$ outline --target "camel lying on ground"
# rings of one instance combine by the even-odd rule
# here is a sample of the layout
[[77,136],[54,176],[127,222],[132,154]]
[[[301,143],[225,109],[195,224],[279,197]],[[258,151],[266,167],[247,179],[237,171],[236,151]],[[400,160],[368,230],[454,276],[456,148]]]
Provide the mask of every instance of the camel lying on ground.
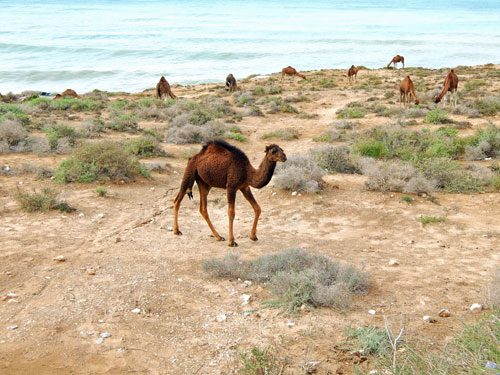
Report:
[[233,225],[235,214],[235,200],[238,189],[252,206],[255,214],[250,237],[253,241],[257,241],[256,229],[261,210],[251,191],[250,186],[259,189],[267,185],[272,178],[277,162],[286,162],[286,156],[283,150],[277,145],[273,144],[266,147],[264,159],[257,170],[253,167],[244,152],[222,140],[215,140],[205,144],[200,152],[189,159],[188,164],[185,170],[180,189],[174,200],[174,218],[173,233],[181,236],[178,223],[178,214],[181,202],[186,193],[192,200],[192,189],[195,181],[198,187],[200,195],[200,212],[211,230],[214,237],[219,241],[224,241],[211,223],[207,209],[207,197],[212,187],[227,189],[229,225],[229,232],[228,245],[233,247],[238,245],[234,240]]
[[398,54],[399,55],[394,56],[387,66],[388,69],[392,63],[393,64],[395,69],[397,65],[397,63],[401,62],[402,64],[403,70],[404,68],[404,61],[405,61],[404,57]]
[[359,68],[358,68],[353,65],[349,68],[347,75],[350,83],[352,79],[356,79],[357,78],[357,74],[359,70]]
[[166,77],[162,76],[156,86],[156,97],[162,99],[167,99],[167,94],[170,98],[175,99],[176,97],[171,90],[171,88],[168,82],[165,78]]
[[400,106],[402,102],[406,108],[407,104],[409,107],[410,101],[413,99],[414,100],[416,105],[418,105],[419,101],[416,95],[414,85],[412,81],[409,76],[406,76],[402,81],[400,85]]
[[453,105],[456,106],[458,98],[458,77],[452,68],[447,75],[445,79],[443,88],[441,92],[434,100],[435,103],[439,103],[446,94],[449,93],[451,94],[449,96],[448,94],[450,105],[453,99]]
[[237,89],[237,83],[235,77],[232,75],[234,74],[229,74],[226,78],[226,85],[228,88],[230,92],[236,91]]
[[295,76],[302,77],[300,78],[306,79],[305,75],[300,73],[294,68],[290,66],[287,67],[283,68],[281,72],[281,79],[282,81],[285,76],[285,75],[294,77]]
[[77,93],[74,90],[70,89],[66,89],[66,90],[61,93],[62,94],[57,94],[54,98],[54,100],[65,98],[77,98],[79,97]]

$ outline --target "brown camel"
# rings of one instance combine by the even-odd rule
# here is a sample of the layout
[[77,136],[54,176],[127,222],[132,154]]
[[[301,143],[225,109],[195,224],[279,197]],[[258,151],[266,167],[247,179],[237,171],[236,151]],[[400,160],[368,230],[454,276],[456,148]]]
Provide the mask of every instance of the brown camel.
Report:
[[453,99],[454,105],[455,106],[457,105],[457,101],[458,77],[452,68],[445,78],[443,90],[441,92],[434,100],[435,103],[439,103],[442,99],[448,92],[450,93],[449,97],[450,105]]
[[416,105],[418,105],[419,101],[416,95],[414,85],[412,81],[409,76],[406,76],[402,81],[400,85],[400,106],[403,102],[406,108],[407,104],[409,106],[410,102],[413,96]]
[[285,76],[285,75],[290,76],[296,76],[306,79],[305,75],[300,73],[294,68],[290,66],[287,67],[283,68],[281,72],[281,79],[282,81]]
[[235,200],[238,189],[252,206],[255,213],[250,239],[257,241],[256,231],[261,209],[252,194],[250,186],[259,189],[267,185],[271,179],[278,161],[285,162],[286,156],[283,150],[275,144],[266,147],[265,156],[258,169],[253,168],[244,152],[222,140],[215,140],[205,144],[200,152],[189,159],[188,164],[185,170],[180,189],[174,200],[174,218],[173,233],[181,236],[178,223],[178,214],[181,202],[186,192],[192,200],[192,187],[196,181],[200,195],[200,213],[206,221],[214,236],[219,241],[225,241],[215,229],[210,220],[207,209],[207,197],[212,187],[227,189],[229,228],[229,235],[228,244],[233,247],[238,245],[234,242],[233,225],[235,214]]
[[350,83],[352,79],[356,79],[357,78],[357,74],[359,70],[359,68],[358,68],[353,65],[349,68],[347,75]]
[[61,93],[62,94],[57,94],[54,98],[54,100],[65,98],[79,98],[78,94],[73,90],[71,89],[66,89],[66,90]]
[[230,92],[236,91],[237,89],[237,83],[235,77],[232,75],[234,74],[229,74],[226,78],[226,85],[228,88]]
[[388,69],[391,64],[394,64],[394,68],[396,68],[397,64],[397,63],[401,62],[404,70],[404,57],[398,54],[399,55],[394,56],[387,66]]
[[168,82],[165,78],[166,77],[162,76],[156,86],[156,97],[161,99],[163,98],[167,99],[167,94],[170,98],[175,99],[176,97],[171,90],[171,88]]

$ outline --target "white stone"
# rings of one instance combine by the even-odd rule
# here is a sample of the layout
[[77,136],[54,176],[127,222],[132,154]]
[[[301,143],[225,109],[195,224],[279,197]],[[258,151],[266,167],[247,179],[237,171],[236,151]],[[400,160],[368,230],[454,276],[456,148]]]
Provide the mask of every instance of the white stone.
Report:
[[139,314],[141,313],[141,309],[139,308],[135,308],[130,311],[135,314]]
[[244,294],[240,296],[241,301],[242,299],[242,304],[240,305],[248,305],[251,299],[251,295],[247,294]]
[[243,284],[245,287],[249,287],[252,286],[252,281],[248,280],[245,280],[243,283]]
[[367,312],[371,315],[375,315],[376,314],[376,310],[372,309]]
[[112,335],[108,332],[102,332],[101,334],[100,332],[100,337],[104,339],[107,338],[111,337]]
[[447,309],[441,309],[439,313],[438,314],[439,317],[450,317],[451,315],[450,311]]
[[85,216],[84,213],[79,213],[78,216],[79,217],[81,218]]
[[292,196],[296,196],[298,194],[297,191],[295,191],[291,193]]
[[105,214],[103,213],[99,213],[96,217],[99,219],[106,217],[105,216]]
[[428,315],[424,315],[426,316],[423,316],[423,320],[429,323],[435,323],[436,321],[435,319]]
[[391,266],[398,266],[399,264],[399,262],[395,259],[390,259],[388,263],[390,267]]
[[59,255],[55,257],[54,256],[53,260],[59,262],[64,262],[66,261],[66,257],[63,255]]
[[99,338],[95,341],[96,345],[97,343],[98,345],[103,343],[104,339],[103,338]]
[[482,311],[483,307],[482,305],[478,303],[475,303],[471,305],[469,309],[473,312],[477,312]]
[[295,323],[291,321],[289,321],[285,324],[290,328],[296,325],[295,324]]
[[226,321],[227,317],[226,314],[225,314],[222,313],[217,315],[216,320],[218,322],[222,322]]
[[7,329],[10,330],[14,330],[18,329],[18,326],[16,325],[10,325],[12,326],[8,326]]

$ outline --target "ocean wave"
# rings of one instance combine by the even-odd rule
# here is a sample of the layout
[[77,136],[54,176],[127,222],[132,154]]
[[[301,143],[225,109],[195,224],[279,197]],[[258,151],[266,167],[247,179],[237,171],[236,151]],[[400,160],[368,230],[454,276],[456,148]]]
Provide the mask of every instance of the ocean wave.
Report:
[[81,79],[91,79],[103,77],[109,77],[118,75],[123,72],[119,70],[108,70],[104,71],[90,70],[17,70],[13,71],[0,71],[0,75],[3,80],[25,80],[33,82],[42,81],[55,81]]

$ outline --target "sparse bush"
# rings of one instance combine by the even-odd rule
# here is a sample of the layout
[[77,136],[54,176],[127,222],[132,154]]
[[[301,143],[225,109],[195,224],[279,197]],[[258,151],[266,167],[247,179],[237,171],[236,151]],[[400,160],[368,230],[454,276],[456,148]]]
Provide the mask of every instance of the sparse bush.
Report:
[[256,101],[255,100],[251,94],[249,93],[244,92],[240,94],[237,99],[237,103],[241,106],[252,104]]
[[237,254],[229,254],[221,260],[213,259],[205,261],[203,266],[206,271],[215,276],[229,278],[239,278],[268,283],[273,292],[279,300],[271,302],[272,305],[286,307],[292,312],[304,304],[332,307],[343,309],[348,306],[351,296],[358,294],[366,294],[370,286],[370,275],[351,266],[338,263],[324,256],[310,254],[301,249],[290,249],[280,253],[263,256],[251,261],[240,260]]
[[279,108],[280,112],[285,113],[299,113],[298,109],[297,109],[291,105],[285,102],[282,102]]
[[364,355],[375,355],[382,356],[389,352],[390,347],[390,343],[385,330],[372,326],[355,328],[349,327],[348,328],[346,333],[348,338],[355,341],[352,349],[361,353]]
[[222,136],[226,129],[224,125],[216,121],[213,121],[202,126],[198,126],[189,124],[179,127],[171,127],[167,132],[167,141],[176,144],[203,143],[214,138]]
[[20,105],[16,104],[9,104],[0,102],[0,121],[5,120],[19,121],[24,127],[30,123],[30,119],[26,112],[24,111]]
[[85,120],[81,125],[79,131],[81,137],[86,138],[93,138],[98,137],[104,132],[106,128],[105,123],[101,118],[97,117],[97,118]]
[[7,152],[11,150],[15,150],[17,146],[24,145],[28,144],[29,133],[25,129],[20,123],[19,121],[11,120],[0,120],[0,142],[4,143],[3,152]]
[[474,103],[474,108],[478,110],[480,114],[487,116],[495,116],[500,110],[500,97],[490,97],[492,98],[488,98],[477,100]]
[[[69,147],[75,146],[76,140],[80,135],[75,129],[66,125],[62,124],[56,124],[58,125],[47,126],[43,130],[47,136],[48,141],[50,147],[52,151],[66,151]],[[64,147],[65,145],[70,146],[68,147]]]
[[66,183],[77,182],[86,183],[95,181],[118,180],[132,180],[139,175],[148,176],[147,172],[135,158],[125,151],[121,145],[110,142],[99,142],[101,143],[86,144],[75,150],[69,159],[62,161],[56,170],[54,176],[56,182],[61,183]]
[[57,192],[51,189],[45,188],[40,192],[36,192],[30,193],[19,190],[16,195],[16,199],[19,203],[24,211],[31,212],[46,212],[50,210],[56,209],[65,212],[71,212],[76,210],[69,205],[65,202],[56,200]]
[[312,156],[292,156],[288,158],[287,163],[279,164],[273,178],[274,184],[277,188],[292,191],[312,193],[321,190],[324,184],[322,177],[326,172],[319,167]]
[[163,155],[163,152],[157,139],[150,136],[140,136],[142,137],[135,138],[128,141],[124,144],[125,151],[133,155],[141,157],[149,157],[154,156]]
[[435,109],[430,111],[425,115],[425,122],[431,124],[442,124],[449,123],[450,121],[446,112],[438,108]]
[[247,141],[247,137],[243,134],[241,132],[238,128],[233,127],[224,133],[223,136],[224,138],[229,139],[235,140],[239,142],[245,142]]
[[95,190],[98,196],[101,197],[105,197],[107,194],[107,189],[103,186],[98,186]]
[[122,113],[116,112],[113,113],[109,123],[107,126],[109,128],[116,131],[134,133],[138,131],[138,122],[136,117],[132,114]]
[[442,216],[435,216],[421,215],[418,220],[425,226],[425,225],[437,223],[441,223],[446,221],[446,218]]
[[277,357],[269,347],[263,350],[257,347],[253,347],[249,352],[240,353],[240,357],[243,368],[241,370],[241,375],[281,375],[284,367],[284,362],[277,358]]
[[360,155],[375,158],[382,158],[388,155],[389,151],[386,145],[381,141],[376,140],[372,140],[366,139],[368,140],[363,140],[357,143],[354,148]]
[[362,107],[358,107],[354,106],[352,107],[348,107],[337,111],[337,118],[343,119],[347,119],[362,118],[366,115],[366,110]]
[[290,128],[284,128],[286,129],[282,129],[266,133],[260,138],[265,139],[278,139],[286,141],[294,140],[299,138],[299,133],[296,129]]
[[312,150],[312,154],[315,159],[318,166],[323,169],[331,173],[359,173],[360,171],[356,163],[352,158],[349,147],[345,146],[327,146]]

